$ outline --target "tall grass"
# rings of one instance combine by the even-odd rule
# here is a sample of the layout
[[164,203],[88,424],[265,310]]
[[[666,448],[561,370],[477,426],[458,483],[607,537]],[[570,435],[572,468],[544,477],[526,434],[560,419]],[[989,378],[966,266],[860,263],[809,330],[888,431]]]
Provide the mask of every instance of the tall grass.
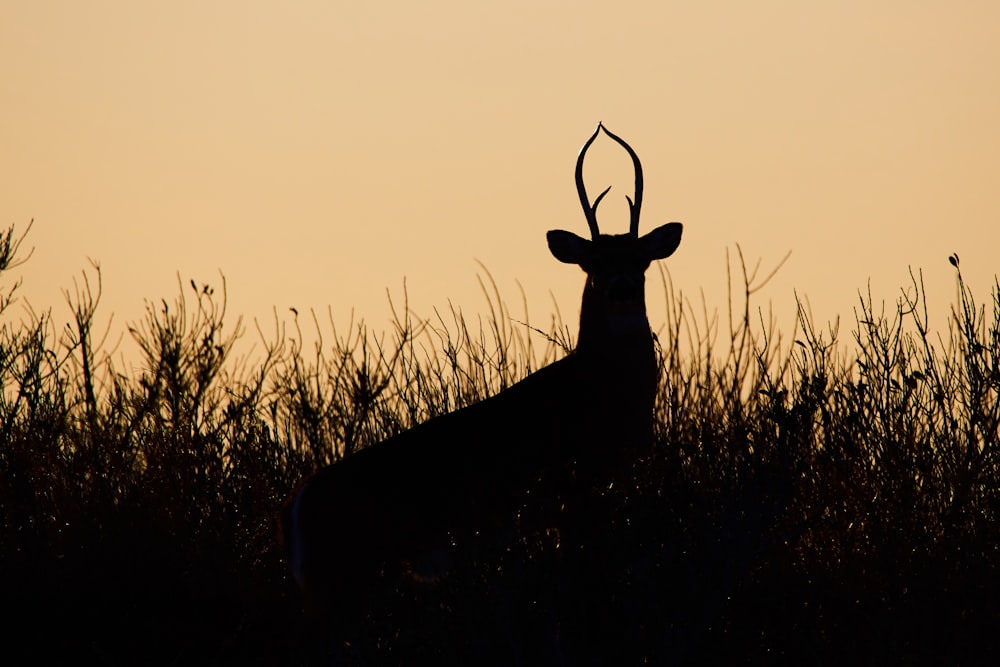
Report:
[[[888,313],[863,293],[848,342],[835,327],[819,328],[801,307],[797,328],[786,338],[751,302],[761,280],[737,258],[734,297],[722,318],[699,313],[663,279],[669,321],[659,334],[662,368],[656,448],[636,464],[636,486],[615,491],[616,515],[607,539],[615,555],[597,572],[568,568],[551,540],[528,534],[473,548],[433,590],[390,579],[370,608],[366,632],[347,648],[324,640],[323,628],[310,628],[277,543],[274,513],[303,475],[413,425],[493,394],[573,349],[568,327],[556,317],[544,331],[508,311],[494,284],[483,283],[490,316],[473,325],[455,308],[423,320],[399,303],[390,332],[370,332],[362,321],[341,329],[312,313],[248,334],[241,319],[227,320],[225,285],[180,284],[176,299],[148,303],[145,316],[117,344],[100,321],[101,272],[93,265],[66,294],[74,319],[66,328],[17,301],[17,284],[5,286],[0,306],[0,588],[6,609],[17,618],[3,626],[3,645],[12,658],[95,660],[102,663],[406,664],[422,658],[440,664],[648,664],[734,662],[996,663],[1000,625],[1000,287],[995,286],[986,305],[977,303],[953,257],[958,292],[946,331],[931,332],[919,272]],[[614,591],[602,627],[574,634],[574,623],[595,589]],[[0,237],[0,273],[16,266],[23,236],[10,229]],[[260,338],[257,356],[235,358],[234,343],[247,334]],[[114,357],[121,344],[135,347],[141,361],[127,369]]]

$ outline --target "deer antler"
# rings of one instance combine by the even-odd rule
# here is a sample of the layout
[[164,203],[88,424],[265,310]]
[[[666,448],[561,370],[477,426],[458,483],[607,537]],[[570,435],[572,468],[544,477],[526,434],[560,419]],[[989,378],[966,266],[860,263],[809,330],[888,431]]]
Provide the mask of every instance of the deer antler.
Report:
[[640,160],[635,152],[628,143],[599,124],[599,130],[604,129],[605,133],[625,149],[628,153],[633,161],[635,176],[634,200],[626,196],[630,209],[630,227],[629,232],[631,236],[638,237],[638,227],[643,191],[643,174]]
[[583,177],[583,166],[586,153],[603,128],[603,124],[599,123],[598,127],[582,148],[577,161],[575,175],[576,184],[579,196],[592,236],[595,240],[599,237],[600,233],[596,216],[596,209],[600,202],[612,187],[608,186],[596,199],[591,206],[586,190]]
[[602,130],[611,138],[625,149],[633,161],[635,176],[634,200],[630,197],[626,196],[630,209],[630,221],[629,234],[634,237],[638,237],[638,228],[643,192],[643,174],[640,160],[629,144],[599,123],[598,127],[582,148],[577,161],[575,176],[578,192],[592,236],[595,240],[600,234],[596,214],[596,210],[601,200],[610,191],[611,186],[605,189],[595,200],[592,206],[588,198],[583,178],[583,165],[586,152]]

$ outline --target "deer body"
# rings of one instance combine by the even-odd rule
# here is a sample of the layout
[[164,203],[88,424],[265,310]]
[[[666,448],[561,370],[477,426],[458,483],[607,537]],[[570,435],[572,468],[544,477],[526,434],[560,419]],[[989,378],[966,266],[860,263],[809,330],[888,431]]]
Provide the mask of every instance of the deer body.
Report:
[[[492,398],[432,420],[354,454],[313,474],[285,506],[281,526],[295,578],[308,595],[321,604],[336,606],[341,614],[359,613],[383,565],[408,561],[478,534],[489,534],[515,524],[528,490],[560,497],[568,479],[581,486],[601,486],[651,446],[653,437],[653,407],[658,377],[656,354],[645,308],[643,275],[650,262],[670,256],[680,242],[681,224],[670,222],[639,238],[637,229],[642,187],[641,167],[631,147],[600,126],[581,151],[577,166],[577,186],[593,236],[588,240],[566,231],[549,231],[548,244],[557,260],[579,265],[586,273],[577,349],[567,357],[540,370]],[[583,185],[582,166],[586,150],[602,130],[629,151],[636,168],[636,191],[629,234],[600,235],[595,210],[606,190],[590,205]]]

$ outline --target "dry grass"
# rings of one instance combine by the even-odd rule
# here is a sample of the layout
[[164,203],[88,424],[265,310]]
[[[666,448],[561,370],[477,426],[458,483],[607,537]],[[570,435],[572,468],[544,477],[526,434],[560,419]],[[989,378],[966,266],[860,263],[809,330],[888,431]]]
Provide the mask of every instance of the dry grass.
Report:
[[[946,332],[929,332],[919,273],[887,315],[863,295],[847,353],[835,329],[820,330],[804,314],[788,342],[750,305],[758,280],[744,268],[724,321],[698,315],[664,283],[671,318],[660,338],[663,368],[657,449],[637,465],[637,488],[619,490],[602,573],[566,564],[548,537],[525,535],[473,547],[433,591],[392,580],[372,606],[367,631],[348,648],[329,644],[304,615],[275,539],[274,512],[300,479],[313,469],[424,420],[493,394],[572,349],[566,326],[556,319],[544,334],[509,313],[494,285],[486,284],[491,317],[473,327],[457,310],[420,321],[401,303],[392,332],[375,335],[359,322],[342,331],[312,314],[307,332],[322,341],[312,350],[303,349],[299,318],[264,335],[259,359],[233,359],[232,348],[244,325],[225,322],[225,291],[191,282],[173,302],[152,303],[128,335],[143,355],[139,372],[120,372],[97,324],[101,272],[94,266],[66,295],[76,317],[72,327],[56,329],[48,312],[15,318],[16,285],[6,287],[0,306],[0,590],[14,621],[3,628],[5,651],[18,659],[69,658],[103,663],[406,664],[421,658],[440,664],[652,664],[710,662],[994,663],[1000,635],[1000,287],[981,306],[966,288],[955,260],[959,296]],[[0,238],[0,272],[15,266],[21,238],[10,230]],[[602,609],[599,623],[579,611]],[[593,591],[608,593],[598,608]]]

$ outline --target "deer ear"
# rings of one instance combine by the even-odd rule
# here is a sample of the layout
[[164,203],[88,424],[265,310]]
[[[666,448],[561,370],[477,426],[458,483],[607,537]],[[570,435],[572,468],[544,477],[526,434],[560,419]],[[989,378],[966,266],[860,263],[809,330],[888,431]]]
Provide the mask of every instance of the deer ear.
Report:
[[654,229],[640,239],[644,256],[650,261],[667,258],[674,252],[680,243],[683,229],[682,224],[677,222],[672,222]]
[[585,264],[590,255],[591,242],[570,232],[561,230],[552,230],[547,233],[547,239],[549,248],[554,257],[561,262],[580,265]]

